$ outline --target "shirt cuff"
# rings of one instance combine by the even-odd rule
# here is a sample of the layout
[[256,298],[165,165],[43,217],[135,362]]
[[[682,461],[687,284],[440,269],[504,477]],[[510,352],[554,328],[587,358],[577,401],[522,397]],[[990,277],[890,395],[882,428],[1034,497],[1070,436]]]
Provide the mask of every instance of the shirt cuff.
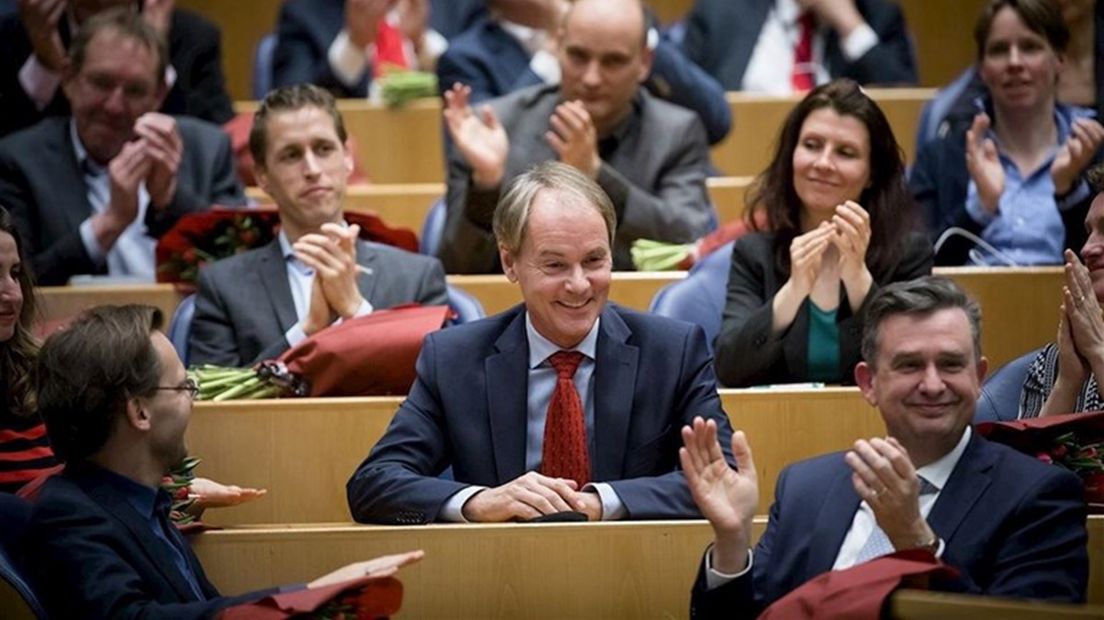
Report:
[[301,325],[301,323],[296,323],[285,332],[285,338],[289,344],[289,348],[294,347],[304,340],[308,337]]
[[352,88],[356,86],[364,76],[369,64],[368,59],[374,55],[374,44],[363,50],[357,49],[350,39],[346,30],[342,29],[329,47],[327,56],[330,66],[336,77],[344,83],[347,87]]
[[464,488],[449,497],[439,511],[439,520],[443,521],[465,523],[469,522],[464,516],[462,511],[463,507],[470,498],[476,494],[488,488],[488,487],[473,485]]
[[[368,315],[372,313],[374,309],[372,305],[367,300],[362,298],[362,302],[352,316],[353,319]],[[335,325],[343,322],[344,318],[338,318],[334,323]]]
[[106,260],[106,256],[107,252],[101,247],[96,239],[92,224],[92,219],[90,216],[79,225],[79,231],[83,246],[91,259],[97,266],[102,266]]
[[[977,191],[976,185],[972,180],[968,183],[967,198],[966,196],[965,208],[969,216],[978,224],[983,227],[987,226],[993,222],[996,218],[997,214],[988,212],[985,208],[981,206]],[[997,213],[1000,213],[999,201],[998,206]]]
[[624,519],[627,515],[627,510],[614,489],[607,483],[589,483],[583,487],[582,491],[595,491],[599,496],[602,507],[602,521],[612,521]]
[[173,66],[171,64],[166,66],[165,74],[165,78],[166,92],[172,89],[176,82],[178,78],[178,74]]
[[24,92],[34,104],[38,110],[44,109],[54,97],[61,82],[61,76],[42,65],[33,52],[24,63],[18,74],[18,80]]
[[545,50],[541,49],[534,53],[530,60],[529,67],[545,84],[558,84],[561,79],[561,73],[559,63],[555,56]]
[[877,33],[865,22],[852,30],[841,42],[841,49],[846,59],[850,62],[856,61],[877,45],[880,40]]
[[[448,49],[448,40],[436,30],[430,29],[425,32],[424,47],[424,54],[434,62]],[[424,70],[431,70],[431,67],[419,67]]]
[[705,573],[707,590],[711,590],[724,585],[746,575],[751,571],[753,564],[753,550],[749,548],[748,553],[747,566],[741,571],[735,574],[729,574],[716,571],[712,566],[712,561],[713,545],[710,545],[705,554]]

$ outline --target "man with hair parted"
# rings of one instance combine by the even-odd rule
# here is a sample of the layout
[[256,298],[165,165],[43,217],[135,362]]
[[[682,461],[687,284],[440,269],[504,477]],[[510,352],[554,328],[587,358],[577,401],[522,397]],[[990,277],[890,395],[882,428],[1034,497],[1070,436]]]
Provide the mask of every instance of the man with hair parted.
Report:
[[[414,524],[436,521],[500,522],[571,513],[588,520],[699,518],[677,464],[678,429],[697,415],[712,420],[722,438],[729,437],[729,422],[721,406],[711,360],[701,327],[607,304],[616,216],[608,197],[595,182],[566,164],[546,162],[516,178],[495,213],[494,227],[506,278],[520,286],[524,303],[493,317],[428,335],[418,360],[416,382],[386,432],[346,485],[351,512],[359,522]],[[438,477],[450,467],[452,478]]]
[[189,342],[189,363],[245,366],[273,358],[336,321],[366,315],[373,311],[408,303],[447,304],[444,270],[436,259],[358,238],[359,226],[345,226],[343,211],[347,178],[353,168],[345,127],[332,95],[313,85],[295,85],[272,90],[262,103],[255,116],[249,142],[259,184],[277,204],[281,227],[277,238],[265,246],[205,266],[199,273],[196,306]]
[[742,432],[733,433],[732,448],[739,470],[732,470],[723,459],[712,422],[697,420],[684,430],[680,457],[693,496],[714,530],[715,540],[705,554],[692,594],[691,618],[756,617],[765,607],[824,571],[844,569],[896,550],[924,548],[961,572],[958,581],[940,586],[976,594],[1084,602],[1088,577],[1086,514],[1082,485],[1075,475],[979,437],[970,427],[987,363],[980,350],[980,310],[955,283],[944,277],[930,276],[886,286],[871,300],[862,345],[864,360],[855,368],[856,381],[865,399],[879,410],[887,429],[885,438],[859,439],[849,451],[817,457],[788,466],[779,476],[767,528],[752,552],[750,546],[751,522],[757,508],[758,492],[750,448]]
[[71,45],[62,87],[71,105],[71,116],[49,117],[0,141],[0,202],[11,210],[27,246],[27,253],[40,284],[65,284],[73,274],[103,274],[135,277],[152,282],[155,278],[154,252],[157,239],[184,214],[207,209],[211,204],[238,205],[246,201],[235,175],[229,137],[216,126],[186,117],[175,118],[156,112],[169,89],[164,79],[168,58],[164,38],[138,14],[124,7],[97,13],[82,24]]
[[[94,307],[47,340],[39,353],[34,374],[38,405],[57,457],[66,463],[65,471],[46,480],[34,504],[25,549],[36,591],[52,618],[210,618],[223,608],[277,593],[275,589],[223,598],[211,584],[186,541],[168,519],[172,498],[159,486],[163,477],[187,455],[185,435],[198,387],[187,375],[169,340],[159,331],[163,319],[159,310],[148,305]],[[351,564],[306,584],[307,588],[321,587],[367,575],[391,575],[400,567],[422,558],[421,550]]]
[[503,187],[524,170],[543,161],[562,161],[594,180],[609,196],[617,215],[618,229],[612,257],[614,269],[633,270],[629,249],[638,237],[687,244],[712,229],[717,221],[705,190],[709,153],[703,126],[694,113],[651,96],[640,84],[649,76],[654,56],[646,41],[647,22],[639,0],[577,0],[564,18],[558,51],[561,78],[559,84],[531,86],[494,100],[476,110],[469,104],[470,88],[457,84],[445,93],[445,123],[452,141],[448,145],[447,215],[439,255],[448,273],[494,273],[503,269],[491,229],[494,210]]

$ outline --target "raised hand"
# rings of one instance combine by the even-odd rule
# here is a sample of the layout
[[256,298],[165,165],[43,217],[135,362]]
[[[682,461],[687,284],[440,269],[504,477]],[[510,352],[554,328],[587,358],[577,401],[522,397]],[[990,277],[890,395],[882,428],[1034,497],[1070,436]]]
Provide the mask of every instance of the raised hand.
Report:
[[446,125],[453,142],[472,169],[472,179],[476,186],[483,189],[497,187],[501,182],[504,175],[509,146],[508,136],[491,108],[485,105],[481,107],[478,117],[469,103],[471,88],[460,84],[454,84],[452,88],[445,93],[445,107],[443,113]]
[[577,169],[592,178],[596,178],[601,164],[597,146],[597,132],[590,116],[580,101],[569,101],[558,105],[550,118],[551,129],[544,136],[561,161]]
[[395,5],[397,0],[345,0],[344,25],[352,44],[362,50],[375,41],[379,23]]
[[1067,249],[1065,253],[1066,262],[1065,266],[1066,284],[1064,288],[1064,302],[1071,335],[1076,349],[1081,357],[1091,362],[1104,359],[1104,319],[1100,304],[1095,295],[1088,270],[1082,263],[1075,252]]
[[919,506],[919,481],[914,467],[905,449],[894,437],[855,441],[853,448],[845,454],[845,462],[852,468],[852,483],[857,494],[867,502],[874,514],[877,523],[897,550],[915,547],[934,538],[934,534],[921,514]]
[[682,428],[683,447],[679,451],[680,464],[695,503],[712,526],[716,540],[712,566],[722,573],[738,573],[746,564],[746,552],[749,547],[751,521],[758,507],[758,490],[757,477],[750,448],[742,431],[733,432],[731,445],[738,469],[732,469],[726,461],[718,441],[716,422],[696,417],[691,424]]
[[197,505],[203,508],[227,507],[234,506],[258,499],[266,494],[267,490],[245,487],[240,487],[236,485],[226,485],[209,479],[196,477],[189,486],[189,494],[195,497]]
[[965,155],[967,169],[976,186],[981,205],[988,213],[995,214],[1005,185],[1005,176],[993,140],[984,136],[990,126],[990,120],[987,114],[980,113],[975,116],[971,126],[966,135],[966,150]]
[[356,239],[359,234],[359,226],[353,225],[346,228],[334,223],[324,223],[319,233],[309,233],[300,237],[294,244],[296,256],[315,271],[315,277],[321,281],[322,291],[330,307],[338,315],[345,319],[352,318],[364,300],[357,285]]
[[19,0],[19,9],[23,26],[32,47],[34,55],[42,66],[54,72],[61,72],[67,61],[67,53],[58,30],[58,24],[68,4],[67,0]]
[[383,556],[366,561],[350,564],[312,581],[307,585],[307,589],[315,589],[348,581],[366,576],[378,578],[389,577],[393,575],[401,568],[420,561],[425,555],[423,550],[416,550],[403,553]]
[[1063,195],[1070,191],[1074,183],[1081,173],[1092,161],[1094,156],[1104,142],[1104,127],[1097,120],[1086,118],[1078,118],[1073,121],[1069,138],[1059,149],[1051,166],[1051,174],[1056,194]]
[[399,29],[405,38],[411,41],[417,49],[421,49],[426,33],[429,28],[430,8],[428,0],[398,0],[398,13]]
[[832,222],[836,229],[836,234],[832,240],[839,250],[842,279],[846,279],[852,277],[857,277],[866,270],[865,255],[870,241],[871,231],[869,214],[858,203],[849,200],[836,208],[836,213],[832,218]]
[[801,9],[811,11],[817,16],[819,20],[829,25],[838,33],[841,38],[845,37],[856,27],[865,22],[862,16],[856,7],[855,0],[798,0],[797,3]]
[[151,203],[155,208],[164,209],[170,204],[175,196],[177,185],[177,176],[183,153],[183,141],[180,135],[174,118],[164,114],[152,112],[141,115],[135,123],[135,132],[140,137],[151,164],[150,171],[146,183]]
[[467,500],[462,509],[464,519],[475,522],[503,522],[513,520],[526,520],[553,513],[571,511],[589,512],[584,495],[591,495],[578,492],[577,484],[574,480],[547,477],[535,471],[531,471],[503,485],[481,491]]

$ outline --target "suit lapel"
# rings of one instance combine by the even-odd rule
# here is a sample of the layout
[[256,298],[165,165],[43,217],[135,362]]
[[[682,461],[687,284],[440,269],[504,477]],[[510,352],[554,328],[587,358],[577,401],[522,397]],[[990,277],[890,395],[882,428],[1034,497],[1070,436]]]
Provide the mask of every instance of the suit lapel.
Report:
[[928,517],[929,526],[945,541],[951,540],[962,521],[981,497],[992,482],[990,471],[996,464],[997,456],[975,432],[952,473],[945,486],[941,491]]
[[256,286],[265,291],[276,316],[282,333],[298,321],[287,275],[287,266],[281,251],[278,239],[275,239],[266,246],[261,254],[259,267],[255,274]]
[[850,470],[841,458],[837,465],[839,469],[827,493],[827,497],[817,516],[811,539],[807,571],[802,579],[807,579],[831,569],[839,552],[846,534],[850,531],[860,500],[850,480]]
[[[50,165],[53,192],[56,192],[54,205],[39,205],[43,209],[47,209],[65,219],[66,229],[75,231],[95,211],[88,199],[88,190],[71,140],[69,119],[65,117],[51,120],[55,126],[46,145],[48,151],[53,151],[52,161],[61,165]],[[74,208],[74,199],[79,201],[80,208]]]
[[601,315],[596,351],[594,378],[594,439],[590,442],[591,448],[592,479],[600,481],[621,479],[624,462],[629,427],[634,406],[633,398],[639,358],[639,348],[626,342],[632,333],[617,313],[608,306]]
[[357,245],[357,261],[360,266],[364,267],[367,271],[361,270],[357,275],[357,284],[362,296],[372,304],[374,309],[375,304],[372,300],[376,285],[379,280],[380,274],[376,273],[376,253],[363,240],[358,240]]
[[[488,357],[484,362],[488,413],[491,430],[491,440],[495,463],[498,485],[513,480],[525,472],[526,460],[528,369],[528,346],[525,327],[525,313],[523,305],[494,344],[498,353]],[[495,377],[494,384],[489,383],[491,377]]]

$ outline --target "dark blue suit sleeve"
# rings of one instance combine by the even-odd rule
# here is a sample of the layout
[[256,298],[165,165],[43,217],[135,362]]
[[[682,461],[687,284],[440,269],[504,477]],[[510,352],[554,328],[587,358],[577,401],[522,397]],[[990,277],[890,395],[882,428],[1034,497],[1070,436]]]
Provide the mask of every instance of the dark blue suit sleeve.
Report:
[[[328,49],[341,28],[341,12],[337,13],[337,26],[331,30],[329,22],[333,16],[329,14],[330,9],[321,3],[285,2],[281,8],[277,26],[277,43],[274,51],[273,66],[273,86],[278,87],[303,83],[310,83],[328,89],[340,98],[367,97],[371,71],[367,70],[358,83],[351,86],[346,84],[334,74],[328,59]],[[323,40],[323,30],[328,37]]]
[[684,55],[677,45],[666,36],[662,34],[654,52],[652,70],[647,82],[649,89],[658,96],[695,112],[705,128],[709,144],[716,144],[726,137],[731,128],[732,120],[731,111],[720,83]]

